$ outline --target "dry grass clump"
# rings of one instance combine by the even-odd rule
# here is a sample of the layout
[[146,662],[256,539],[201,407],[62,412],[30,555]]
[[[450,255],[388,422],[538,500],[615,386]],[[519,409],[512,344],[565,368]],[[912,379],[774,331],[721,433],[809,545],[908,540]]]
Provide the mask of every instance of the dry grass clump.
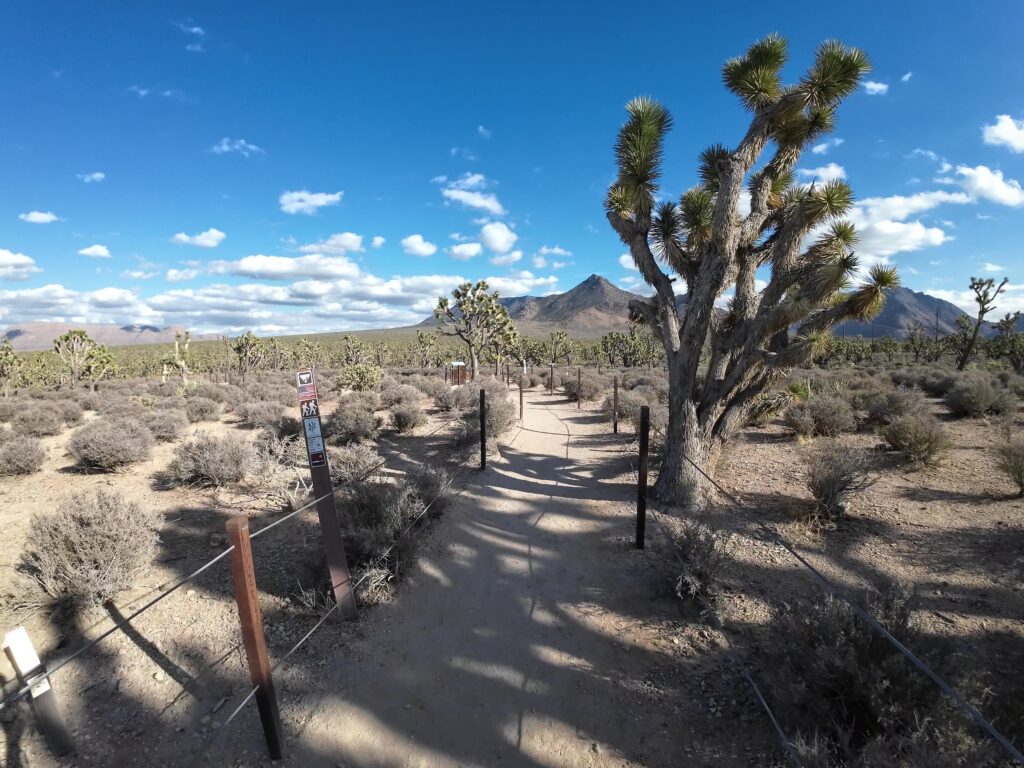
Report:
[[257,454],[252,444],[233,437],[218,438],[201,433],[177,448],[164,476],[165,482],[171,486],[215,487],[240,482],[255,470],[257,463]]
[[58,403],[57,406],[64,423],[69,426],[73,426],[79,424],[83,418],[83,408],[75,400],[65,400]]
[[434,396],[435,402],[439,409],[446,412],[461,412],[473,407],[474,403],[478,401],[478,389],[469,384],[461,386],[446,387]]
[[18,414],[21,408],[20,402],[16,400],[8,398],[2,398],[0,401],[0,423],[8,423]]
[[888,425],[897,420],[925,410],[925,402],[921,395],[913,390],[901,389],[880,389],[866,394],[860,400],[859,409],[865,412],[866,423],[873,425]]
[[196,395],[198,396],[191,396],[186,399],[186,405],[185,409],[188,420],[193,423],[219,420],[221,412],[221,407],[218,402],[210,398]]
[[672,589],[675,595],[685,603],[695,606],[704,620],[716,624],[718,620],[719,579],[723,567],[728,561],[731,544],[731,538],[699,523],[685,522],[678,533],[673,533],[670,545],[673,551],[664,556],[666,565],[672,575]]
[[879,430],[879,434],[892,449],[901,453],[907,461],[919,465],[934,465],[949,450],[950,443],[947,431],[944,425],[932,415],[924,412],[914,412],[894,419]]
[[847,513],[850,500],[853,495],[866,489],[871,483],[868,472],[869,465],[868,458],[864,451],[850,448],[834,440],[828,440],[816,444],[804,452],[806,484],[816,503],[810,522],[818,524],[833,525]]
[[332,480],[335,486],[346,485],[360,479],[368,479],[370,471],[382,464],[382,459],[373,447],[363,444],[353,444],[338,448],[328,447],[328,462]]
[[23,409],[12,418],[10,423],[13,430],[22,435],[34,437],[53,436],[61,433],[64,428],[64,417],[58,409],[48,406],[41,406],[36,405],[29,409]]
[[401,404],[411,404],[418,405],[423,396],[421,390],[413,386],[406,384],[401,384],[393,379],[389,379],[385,384],[380,393],[380,405],[384,408],[390,408],[393,406]]
[[53,513],[33,516],[18,569],[29,575],[49,597],[81,605],[102,604],[131,586],[156,555],[157,530],[162,517],[158,513],[129,500],[115,491],[100,489],[73,495]]
[[0,475],[5,477],[27,475],[40,470],[45,457],[45,452],[38,439],[21,435],[14,435],[0,443]]
[[183,410],[158,409],[146,414],[145,421],[146,426],[158,442],[171,442],[177,439],[189,426],[189,420]]
[[112,418],[92,421],[74,432],[69,440],[67,449],[69,454],[76,459],[79,466],[88,469],[106,471],[115,470],[148,458],[154,443],[154,438],[150,430],[137,420],[125,418]]
[[424,395],[431,398],[435,397],[448,388],[448,386],[442,378],[438,376],[426,376],[419,374],[415,374],[406,378],[407,384],[416,388]]
[[994,450],[997,468],[1017,487],[1019,496],[1024,497],[1024,438],[1018,437],[1009,440],[1005,443],[997,446]]
[[425,413],[416,402],[402,402],[394,405],[390,408],[390,416],[392,425],[397,432],[402,433],[410,432],[426,423],[427,418]]

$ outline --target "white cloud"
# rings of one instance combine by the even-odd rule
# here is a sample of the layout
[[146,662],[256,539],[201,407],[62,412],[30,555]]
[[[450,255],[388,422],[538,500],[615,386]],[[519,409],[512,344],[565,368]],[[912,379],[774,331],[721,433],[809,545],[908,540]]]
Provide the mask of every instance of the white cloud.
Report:
[[373,237],[371,243],[372,247],[376,249],[381,248],[385,244],[386,240],[383,236],[378,235]]
[[134,270],[126,270],[121,273],[121,277],[133,280],[148,280],[157,276],[160,273],[156,271]]
[[905,83],[910,81],[913,75],[913,71],[909,71],[901,76],[900,80]]
[[996,116],[996,122],[992,125],[983,125],[983,138],[985,143],[990,145],[1005,146],[1015,153],[1024,153],[1024,120],[1015,120],[1009,115],[1004,114]]
[[966,204],[972,202],[971,197],[963,192],[932,191],[908,196],[901,195],[867,198],[856,203],[849,215],[850,220],[856,225],[858,234],[857,252],[864,268],[874,263],[888,263],[889,258],[897,253],[918,251],[923,248],[939,246],[952,238],[941,228],[926,225],[919,221],[906,221],[912,216],[923,213],[943,204]]
[[447,176],[434,177],[433,182],[445,184],[442,194],[446,201],[456,201],[468,207],[485,211],[496,216],[504,215],[506,211],[497,198],[493,193],[481,191],[487,186],[487,178],[481,173],[465,173],[462,177],[449,181]]
[[452,258],[462,260],[466,260],[480,255],[482,251],[482,244],[475,242],[467,242],[450,247],[448,251]]
[[535,269],[543,269],[548,267],[548,261],[542,254],[537,253],[532,256],[532,264]]
[[511,296],[528,294],[540,288],[554,289],[557,284],[557,277],[553,276],[543,277],[536,276],[528,271],[513,272],[507,277],[487,277],[486,279],[490,287],[498,291],[504,296]]
[[886,95],[889,89],[889,85],[885,83],[867,80],[864,84],[865,91],[869,95]]
[[225,233],[215,228],[211,228],[198,234],[190,236],[183,232],[176,233],[170,240],[172,243],[190,245],[203,248],[216,248],[226,237]]
[[511,251],[518,237],[504,222],[487,222],[481,229],[480,236],[486,246],[491,250],[496,253],[502,254]]
[[339,279],[354,278],[360,274],[356,264],[343,255],[331,256],[315,253],[299,257],[287,257],[257,254],[248,256],[236,261],[214,261],[209,266],[209,273],[214,274],[223,274],[275,280],[283,280],[301,277]]
[[1002,172],[998,170],[992,170],[984,166],[980,165],[975,167],[958,166],[956,170],[957,175],[961,177],[961,185],[973,198],[986,200],[1003,205],[1014,207],[1024,206],[1024,190],[1019,182],[1013,179],[1004,179]]
[[550,246],[544,245],[536,252],[542,255],[548,255],[568,257],[573,255],[572,252],[557,245],[555,246]]
[[798,169],[797,173],[802,177],[814,180],[820,182],[828,182],[834,180],[846,179],[846,173],[843,167],[833,162],[831,162],[825,165],[816,168],[806,169]]
[[618,257],[618,262],[622,268],[629,270],[639,271],[630,253],[624,253]]
[[[972,316],[976,315],[977,309],[974,292],[968,289],[964,290],[948,290],[924,289],[925,294],[951,302]],[[997,300],[996,313],[999,317],[1008,312],[1020,311],[1024,314],[1024,285],[1012,284],[1007,285]]]
[[325,240],[301,246],[299,250],[303,253],[320,253],[332,255],[344,255],[350,252],[360,252],[364,251],[362,236],[351,232],[333,234]]
[[32,258],[22,253],[17,253],[0,247],[0,280],[6,280],[17,281],[29,279],[32,275],[42,271],[35,263]]
[[192,268],[180,269],[181,270],[172,268],[167,271],[165,275],[165,280],[168,282],[181,282],[191,280],[197,277],[201,274],[200,270]]
[[493,136],[493,131],[484,127],[483,125],[478,125],[477,131],[480,136],[485,139],[489,139]]
[[841,146],[845,141],[845,139],[836,137],[837,138],[830,138],[820,143],[813,146],[811,150],[813,154],[826,154],[829,150],[829,149]]
[[111,255],[107,247],[101,244],[94,244],[94,245],[78,250],[79,255],[96,258],[109,258]]
[[403,251],[407,254],[422,257],[428,257],[436,253],[437,249],[436,245],[425,240],[421,234],[413,234],[401,240]]
[[106,177],[105,173],[97,171],[92,173],[76,174],[77,178],[86,183],[102,182]]
[[523,256],[522,250],[515,250],[506,254],[493,256],[489,259],[491,263],[497,266],[508,266],[521,260]]
[[982,268],[985,272],[996,273],[1003,272],[1007,269],[1003,266],[995,264],[991,262],[985,262]]
[[247,158],[256,154],[263,154],[264,150],[260,147],[254,144],[248,142],[244,139],[231,139],[227,137],[223,137],[219,142],[212,147],[210,151],[216,154],[221,154],[238,153]]
[[60,220],[58,216],[52,212],[48,211],[44,212],[34,210],[26,213],[19,214],[18,218],[24,222],[36,224],[47,224]]
[[857,223],[868,223],[890,219],[902,221],[909,217],[932,209],[943,204],[965,204],[971,202],[970,196],[961,192],[932,191],[907,196],[899,195],[883,197],[869,197],[855,203],[855,214],[854,218]]
[[450,149],[450,156],[472,162],[478,159],[469,148],[456,146]]
[[343,192],[329,193],[314,193],[307,190],[299,190],[295,191],[287,191],[281,194],[279,198],[280,209],[284,212],[290,214],[299,214],[312,215],[321,207],[337,205],[342,198]]

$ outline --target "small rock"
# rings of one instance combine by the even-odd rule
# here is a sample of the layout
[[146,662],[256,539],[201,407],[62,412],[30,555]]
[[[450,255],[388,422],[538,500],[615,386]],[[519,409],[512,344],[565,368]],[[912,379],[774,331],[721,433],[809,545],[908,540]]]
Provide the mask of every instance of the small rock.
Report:
[[163,683],[166,679],[166,675],[163,671],[159,670],[153,673],[153,679],[157,682]]

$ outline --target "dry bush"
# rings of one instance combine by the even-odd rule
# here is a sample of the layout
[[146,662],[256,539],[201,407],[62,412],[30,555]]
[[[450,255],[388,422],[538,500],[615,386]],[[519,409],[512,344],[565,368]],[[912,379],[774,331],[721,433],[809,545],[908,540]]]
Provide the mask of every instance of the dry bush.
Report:
[[230,399],[236,402],[246,399],[239,388],[229,385],[220,385],[201,380],[191,382],[185,387],[179,387],[175,392],[185,396],[190,399],[197,397],[208,399],[218,403],[225,403]]
[[931,465],[936,463],[949,448],[950,443],[946,429],[942,423],[932,415],[924,412],[916,412],[896,418],[880,429],[879,434],[892,449],[900,452],[909,461],[915,464]]
[[380,391],[380,403],[383,408],[390,408],[393,406],[401,404],[411,404],[418,405],[423,396],[422,392],[418,388],[405,384],[400,384],[392,380]]
[[19,412],[21,408],[21,403],[16,400],[3,397],[0,401],[0,423],[6,423],[11,421]]
[[868,458],[863,451],[847,447],[834,440],[828,440],[816,444],[804,452],[806,468],[806,483],[817,505],[811,517],[812,522],[829,525],[834,523],[847,512],[850,498],[869,487]]
[[856,427],[856,418],[852,407],[846,400],[837,395],[821,395],[802,402],[798,402],[788,407],[783,417],[786,424],[798,437],[825,436],[833,437],[843,432],[853,431]]
[[82,468],[106,471],[115,470],[136,462],[148,459],[155,440],[150,430],[137,420],[125,418],[95,420],[78,429],[72,434],[67,447],[68,452]]
[[919,393],[904,389],[884,389],[869,393],[860,400],[859,409],[865,411],[867,423],[874,425],[888,425],[896,420],[921,411],[925,409],[925,402]]
[[435,395],[435,403],[440,410],[448,412],[462,412],[472,407],[477,402],[478,390],[470,385],[447,387]]
[[348,484],[361,479],[368,479],[372,470],[383,462],[380,456],[372,446],[361,444],[354,444],[338,448],[328,447],[328,462],[333,483],[337,486]]
[[1016,407],[1016,402],[1012,393],[1004,389],[996,389],[988,376],[970,375],[961,379],[946,393],[944,399],[947,406],[954,415],[964,417],[979,417],[991,414],[1006,414]]
[[14,431],[25,436],[40,437],[60,434],[64,428],[64,422],[62,414],[56,409],[48,405],[34,405],[29,409],[23,409],[11,419],[11,426]]
[[[580,394],[583,400],[595,400],[601,395],[605,388],[605,383],[603,379],[589,375],[584,375],[580,377],[579,383],[581,390]],[[578,399],[577,391],[577,379],[573,377],[563,381],[563,390],[568,397],[574,401]]]
[[416,402],[401,402],[390,407],[390,416],[392,424],[395,430],[400,433],[407,433],[426,423],[426,415]]
[[308,467],[308,457],[304,440],[300,434],[283,434],[273,429],[263,428],[255,438],[253,445],[259,463],[268,473],[280,468],[292,469]]
[[364,565],[380,558],[417,512],[417,499],[411,486],[402,480],[392,480],[380,478],[354,482],[344,489],[345,498],[344,507],[347,512],[345,521],[349,529],[347,538],[352,544],[352,552],[357,564]]
[[407,384],[416,388],[424,395],[428,397],[433,398],[449,387],[442,378],[438,376],[426,376],[418,374],[414,374],[406,379]]
[[336,408],[323,423],[323,432],[326,438],[336,444],[345,445],[371,439],[375,439],[381,426],[381,419],[374,412],[376,403],[374,399],[366,398],[359,394],[342,396]]
[[177,439],[189,426],[189,420],[183,410],[157,409],[145,415],[145,424],[152,434],[155,440],[159,442],[171,442]]
[[76,494],[60,505],[55,513],[33,516],[18,568],[33,578],[48,596],[81,605],[102,604],[131,586],[156,555],[157,529],[161,520],[160,514],[128,500],[115,491],[100,489],[94,492]]
[[998,445],[994,450],[996,461],[996,465],[999,469],[1017,488],[1020,496],[1024,497],[1024,438],[1009,439],[1005,444]]
[[186,414],[188,419],[191,423],[195,423],[205,421],[214,421],[220,419],[221,408],[220,404],[212,399],[202,396],[191,396],[187,398],[186,407]]
[[479,392],[482,388],[486,393],[485,425],[489,445],[496,441],[508,431],[518,419],[518,405],[509,398],[503,385],[494,380],[485,380],[480,387],[470,387],[476,395],[471,406],[463,413],[458,442],[464,443],[479,440],[480,414]]
[[442,516],[449,508],[453,495],[451,488],[452,479],[442,466],[422,465],[408,472],[406,478],[419,502],[420,509],[427,509],[425,516],[432,519]]
[[45,457],[45,452],[38,439],[26,436],[14,435],[0,443],[0,476],[16,476],[32,474],[40,470]]
[[83,409],[76,401],[70,400],[65,400],[58,404],[60,414],[65,424],[69,426],[73,426],[78,424],[82,421],[83,415]]
[[190,440],[176,448],[174,455],[164,475],[167,484],[173,486],[217,487],[228,484],[240,482],[255,470],[257,463],[257,452],[251,443],[232,437],[217,438],[201,432]]
[[672,587],[674,594],[686,603],[696,606],[704,619],[715,624],[718,620],[719,577],[723,566],[727,563],[731,547],[731,540],[729,536],[717,532],[701,524],[686,521],[678,533],[672,532],[670,545],[673,551],[666,556],[666,564],[672,575]]
[[279,421],[283,414],[283,406],[276,402],[260,401],[253,401],[240,404],[233,410],[245,426],[252,428],[272,427]]

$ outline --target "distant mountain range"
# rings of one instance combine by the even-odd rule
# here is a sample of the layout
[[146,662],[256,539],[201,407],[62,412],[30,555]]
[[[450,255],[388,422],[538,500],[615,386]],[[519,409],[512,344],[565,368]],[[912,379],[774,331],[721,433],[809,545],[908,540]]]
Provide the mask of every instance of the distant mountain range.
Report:
[[185,330],[178,327],[160,327],[148,325],[125,325],[86,323],[29,322],[9,327],[0,337],[9,340],[16,351],[27,351],[51,349],[54,339],[73,329],[85,330],[93,340],[108,346],[122,346],[174,342],[175,333]]

